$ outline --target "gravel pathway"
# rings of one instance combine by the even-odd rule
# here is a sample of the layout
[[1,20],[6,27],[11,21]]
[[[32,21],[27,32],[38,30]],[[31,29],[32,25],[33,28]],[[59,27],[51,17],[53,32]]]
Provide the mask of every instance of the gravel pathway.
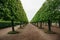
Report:
[[21,32],[18,34],[7,34],[8,31],[11,31],[11,28],[8,28],[0,30],[0,40],[60,40],[59,36],[60,37],[60,36],[56,35],[58,34],[49,34],[45,33],[42,29],[39,29],[35,26],[31,24],[28,24],[28,25],[23,28],[25,29],[18,29],[19,26],[18,26],[14,28],[18,30],[17,31]]
[[[6,36],[0,37],[0,40],[44,40],[42,36],[41,38],[40,32],[39,34],[38,28],[37,28],[31,24],[28,24],[23,30],[21,33],[17,34],[10,35]],[[19,29],[18,29],[18,30],[22,31]]]

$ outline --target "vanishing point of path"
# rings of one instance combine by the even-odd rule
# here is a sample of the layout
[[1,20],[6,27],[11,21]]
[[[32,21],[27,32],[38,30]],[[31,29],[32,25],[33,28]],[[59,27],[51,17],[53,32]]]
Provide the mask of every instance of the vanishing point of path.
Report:
[[[21,32],[19,34],[6,34],[7,32],[11,30],[10,28],[4,29],[4,30],[2,29],[0,33],[1,36],[0,36],[0,40],[54,40],[50,38],[49,36],[46,35],[43,31],[34,26],[34,25],[30,24],[27,25],[27,26],[26,25],[24,29],[18,29],[18,27],[17,27],[17,31]],[[3,37],[2,35],[4,35]],[[2,33],[3,33],[3,34]],[[4,33],[5,33],[5,34]],[[1,34],[2,34],[2,35]]]

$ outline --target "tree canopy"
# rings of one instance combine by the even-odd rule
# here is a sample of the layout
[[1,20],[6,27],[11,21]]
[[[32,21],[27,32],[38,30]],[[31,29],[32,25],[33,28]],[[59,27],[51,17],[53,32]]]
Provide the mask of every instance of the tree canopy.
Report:
[[0,0],[0,20],[6,21],[10,21],[12,19],[16,21],[23,21],[28,22],[28,20],[25,12],[22,5],[20,0]]
[[38,11],[31,21],[31,22],[35,22],[39,21],[37,22],[41,21],[48,22],[46,21],[50,20],[54,22],[58,21],[59,19],[60,21],[60,0],[59,1],[55,0],[46,0],[42,6]]

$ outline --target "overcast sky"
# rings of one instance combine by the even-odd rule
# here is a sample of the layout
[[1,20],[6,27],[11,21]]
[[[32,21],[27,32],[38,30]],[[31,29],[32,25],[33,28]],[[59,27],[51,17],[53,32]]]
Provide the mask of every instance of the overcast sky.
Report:
[[45,1],[46,0],[21,0],[21,2],[25,11],[29,21],[30,21],[39,9],[40,9],[42,5]]

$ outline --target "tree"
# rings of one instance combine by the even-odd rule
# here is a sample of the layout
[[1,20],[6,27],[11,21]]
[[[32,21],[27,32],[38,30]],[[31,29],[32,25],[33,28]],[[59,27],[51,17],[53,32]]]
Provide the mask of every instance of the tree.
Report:
[[23,22],[25,22],[23,21],[28,22],[28,20],[25,12],[23,8],[20,0],[0,0],[0,20],[7,21],[11,21],[12,27],[12,31],[16,31],[14,29],[14,22],[17,21],[15,22],[20,22],[21,24],[21,20]]
[[[55,0],[46,0],[44,4],[42,6],[38,11],[32,20],[33,23],[34,21],[34,19],[37,18],[37,20],[35,20],[35,21],[46,22],[48,23],[48,28],[50,32],[51,30],[51,26],[52,22],[55,22],[59,21],[59,27],[60,25],[60,10],[59,12],[60,8],[60,0],[59,1]],[[39,17],[36,17],[37,16]]]

